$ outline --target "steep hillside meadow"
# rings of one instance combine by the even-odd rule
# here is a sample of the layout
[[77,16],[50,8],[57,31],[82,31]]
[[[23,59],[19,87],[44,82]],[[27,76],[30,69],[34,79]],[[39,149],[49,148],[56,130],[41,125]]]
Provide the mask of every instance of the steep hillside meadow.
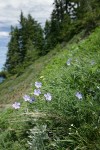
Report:
[[33,64],[26,68],[22,75],[15,75],[9,78],[3,82],[0,86],[0,150],[66,150],[100,150],[100,27],[98,27],[87,37],[83,39],[83,32],[77,35],[71,40],[66,44],[58,45],[54,50],[50,51],[47,55],[43,56],[36,60]]

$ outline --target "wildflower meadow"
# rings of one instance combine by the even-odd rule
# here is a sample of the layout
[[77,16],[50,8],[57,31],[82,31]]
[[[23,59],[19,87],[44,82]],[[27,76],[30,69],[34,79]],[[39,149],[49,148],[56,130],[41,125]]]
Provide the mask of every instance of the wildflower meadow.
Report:
[[2,113],[0,117],[0,128],[1,132],[0,139],[0,150],[5,150],[3,149],[12,150],[20,150],[18,149],[27,150],[100,150],[100,39],[99,41],[100,33],[100,28],[97,28],[88,38],[81,40],[78,44],[74,42],[70,43],[63,48],[61,52],[57,53],[44,68],[31,86],[31,90],[24,95],[22,95],[22,98],[12,103],[11,107]]

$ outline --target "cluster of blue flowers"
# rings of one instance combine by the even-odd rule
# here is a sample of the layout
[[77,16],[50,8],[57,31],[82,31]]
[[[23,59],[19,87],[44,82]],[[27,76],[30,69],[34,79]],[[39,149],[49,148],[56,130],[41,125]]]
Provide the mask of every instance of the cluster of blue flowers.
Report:
[[[39,96],[41,93],[40,88],[42,87],[42,83],[40,82],[35,82],[35,87],[38,88],[34,90],[34,95]],[[46,93],[45,95],[44,93],[44,96],[47,101],[51,101],[52,97],[50,93]]]
[[[40,88],[42,87],[42,83],[41,82],[37,82],[36,80],[35,85],[36,89],[34,89],[34,93],[32,93],[36,96],[37,96],[41,95],[41,91]],[[32,103],[35,101],[35,98],[33,97],[28,96],[30,95],[24,95],[23,98],[25,102],[29,101],[27,102]],[[44,93],[44,97],[46,101],[51,101],[52,99],[52,97],[50,93],[46,93],[45,95]],[[82,100],[83,97],[81,93],[80,92],[76,92],[75,96],[80,100]],[[20,108],[20,103],[19,102],[15,102],[12,106],[13,108],[18,109]],[[70,58],[69,58],[66,63],[68,67],[69,65],[70,67],[72,59]]]
[[[35,82],[35,87],[38,89],[35,89],[33,94],[36,96],[38,96],[42,93],[41,92],[40,88],[42,87],[42,83],[40,82]],[[27,102],[32,103],[36,100],[35,99],[34,97],[30,97],[30,96],[25,94],[23,97],[24,101]],[[52,97],[50,93],[46,93],[45,95],[44,93],[44,97],[46,101],[51,101],[52,99]],[[21,104],[18,102],[16,102],[11,106],[15,109],[19,109]]]

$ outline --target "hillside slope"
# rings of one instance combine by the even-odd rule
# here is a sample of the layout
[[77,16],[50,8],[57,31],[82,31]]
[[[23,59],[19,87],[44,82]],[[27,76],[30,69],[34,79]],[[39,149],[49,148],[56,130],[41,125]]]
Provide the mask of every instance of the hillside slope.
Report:
[[[50,62],[52,58],[57,56],[57,54],[63,50],[63,45],[58,45],[55,49],[50,52],[45,56],[40,57],[39,59],[34,62],[33,63],[33,64],[28,67],[24,70],[23,74],[19,76],[17,75],[15,75],[11,77],[6,80],[1,84],[0,85],[0,106],[3,107],[3,105],[11,103],[21,98],[22,98],[22,96],[26,93],[31,90],[32,86],[33,83],[38,76],[40,76],[41,71],[45,68],[46,65]],[[84,33],[83,32],[81,33],[80,34],[75,36],[67,45],[69,45],[73,43],[78,41],[79,42]]]
[[[28,81],[26,85],[32,84],[24,93],[35,99],[32,103],[27,102],[21,97],[16,101],[21,103],[20,108],[21,109],[15,110],[11,107],[3,110],[0,116],[0,128],[1,132],[0,139],[0,149],[15,150],[28,150],[26,149],[33,150],[100,150],[100,86],[100,28],[98,28],[86,39],[84,39],[77,43],[77,39],[71,42],[63,48],[58,47],[53,51],[46,56],[35,62],[36,68],[39,72],[35,72],[35,77],[36,78],[32,79],[33,73],[32,74],[27,72],[20,77],[18,77],[15,81],[15,85],[17,83],[17,79],[21,82],[21,78],[24,79],[23,82]],[[33,83],[37,81],[42,83],[41,93],[37,96],[34,91],[37,87]],[[8,83],[6,82],[0,86],[4,87]],[[42,65],[40,71],[37,64]],[[27,78],[27,77],[30,74],[31,78]],[[48,92],[50,96],[46,96]],[[30,69],[30,72],[34,71]],[[13,101],[13,97],[10,102]]]
[[58,52],[57,52],[60,47],[57,49],[56,49],[48,54],[48,55],[42,57],[37,60],[31,65],[26,69],[24,71],[22,75],[18,76],[16,75],[12,76],[6,80],[1,84],[0,85],[0,105],[7,104],[11,103],[21,98],[22,98],[22,97],[26,92],[30,91],[31,88],[33,83],[43,69],[49,62]]

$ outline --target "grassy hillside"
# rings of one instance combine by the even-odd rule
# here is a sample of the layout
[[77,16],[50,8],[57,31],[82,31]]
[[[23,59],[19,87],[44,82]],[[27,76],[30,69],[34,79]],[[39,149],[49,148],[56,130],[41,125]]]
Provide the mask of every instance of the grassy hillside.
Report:
[[59,45],[54,51],[52,51],[47,55],[42,57],[37,60],[31,65],[26,69],[24,70],[23,74],[19,76],[17,75],[12,76],[6,80],[1,84],[0,85],[0,105],[3,106],[3,105],[11,103],[21,98],[22,98],[22,97],[26,92],[30,91],[31,88],[35,80],[39,75],[40,77],[40,73],[46,65],[50,62],[51,58],[55,57],[56,54],[61,50]]
[[[1,84],[0,85],[0,106],[2,107],[6,104],[12,103],[13,102],[21,98],[22,98],[22,96],[26,93],[31,90],[32,86],[35,81],[35,78],[36,80],[38,76],[39,77],[41,72],[45,67],[51,60],[51,59],[56,57],[56,56],[59,52],[63,51],[63,47],[65,46],[61,45],[58,45],[56,48],[49,52],[46,56],[42,56],[26,69],[24,70],[23,74],[19,76],[20,75],[15,75],[11,77],[6,80]],[[81,34],[75,36],[67,45],[67,46],[70,45],[75,42],[79,42],[82,37],[84,33],[83,31],[82,33],[79,33]]]
[[[0,92],[1,90],[0,100],[1,104],[10,104],[15,101],[22,103],[20,109],[14,110],[11,105],[10,108],[2,110],[0,117],[0,128],[1,132],[0,137],[0,150],[21,150],[19,149],[25,150],[29,149],[30,150],[100,150],[100,90],[100,28],[98,28],[86,39],[80,40],[80,42],[77,42],[81,36],[79,36],[71,41],[62,49],[60,45],[53,51],[46,56],[41,58],[35,62],[32,66],[30,66],[22,76],[13,78],[7,81],[0,85]],[[39,96],[34,95],[34,91],[36,88],[34,84],[37,81],[42,82],[41,93]],[[36,100],[32,103],[26,102],[22,99],[23,94],[27,94]],[[46,93],[50,93],[51,97],[51,101],[45,99],[44,94],[48,94]]]

